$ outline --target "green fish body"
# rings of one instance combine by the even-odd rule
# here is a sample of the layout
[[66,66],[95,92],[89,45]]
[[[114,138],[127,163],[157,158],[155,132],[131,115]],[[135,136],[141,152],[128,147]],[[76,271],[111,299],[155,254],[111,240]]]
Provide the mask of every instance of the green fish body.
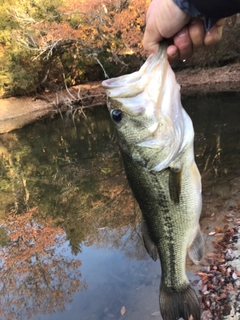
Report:
[[200,320],[200,308],[197,296],[190,284],[186,275],[186,257],[187,253],[194,263],[199,263],[203,253],[203,240],[199,225],[199,219],[202,207],[201,186],[201,178],[194,159],[194,152],[193,148],[194,132],[191,119],[182,107],[180,97],[180,88],[176,81],[175,76],[168,62],[166,55],[166,47],[162,46],[156,55],[151,55],[139,71],[128,75],[104,81],[103,86],[107,89],[109,111],[117,129],[122,157],[127,177],[134,196],[139,204],[142,214],[142,230],[143,238],[147,251],[155,261],[159,255],[162,269],[162,274],[160,288],[160,309],[163,320],[177,320],[181,318],[187,320],[191,317],[195,320]]

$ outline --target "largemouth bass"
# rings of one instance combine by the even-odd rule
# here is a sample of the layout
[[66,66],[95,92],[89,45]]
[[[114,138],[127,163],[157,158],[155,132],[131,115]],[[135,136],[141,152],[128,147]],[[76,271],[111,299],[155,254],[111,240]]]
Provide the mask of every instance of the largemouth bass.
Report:
[[170,66],[166,54],[166,47],[163,45],[157,54],[150,56],[138,72],[107,80],[102,83],[108,95],[108,107],[113,121],[116,125],[122,157],[127,177],[134,196],[139,204],[143,216],[142,228],[143,238],[147,251],[155,261],[159,255],[162,269],[162,273],[159,298],[161,315],[164,320],[193,319],[200,320],[200,308],[198,299],[186,276],[186,258],[187,252],[193,263],[199,263],[203,253],[203,239],[199,225],[199,219],[202,205],[201,190],[201,178],[194,159],[194,152],[193,148],[194,132],[191,119],[182,107],[180,96],[180,87]]

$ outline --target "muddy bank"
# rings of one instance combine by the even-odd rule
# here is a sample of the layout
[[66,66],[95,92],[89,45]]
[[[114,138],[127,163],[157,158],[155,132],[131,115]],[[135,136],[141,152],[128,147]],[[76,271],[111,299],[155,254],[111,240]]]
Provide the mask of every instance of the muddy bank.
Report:
[[[0,133],[10,132],[34,121],[40,118],[67,111],[74,113],[83,108],[105,105],[106,101],[105,92],[101,86],[101,82],[93,82],[84,85],[73,87],[68,91],[65,90],[57,93],[48,93],[31,98],[27,97],[3,99],[0,100]],[[224,67],[207,69],[186,69],[176,73],[177,79],[181,86],[183,95],[198,94],[203,94],[211,92],[240,91],[240,63],[235,63]]]
[[229,92],[233,91],[238,92],[240,91],[240,63],[234,63],[236,64],[227,65],[219,68],[201,69],[186,69],[180,72],[176,72],[177,79],[181,86],[182,90],[182,94],[187,95],[193,94],[197,94],[213,92]]
[[31,98],[26,97],[17,98],[0,99],[0,133],[8,132],[21,127],[36,120],[37,119],[46,115],[52,111],[52,105],[42,100],[35,100],[35,101]]

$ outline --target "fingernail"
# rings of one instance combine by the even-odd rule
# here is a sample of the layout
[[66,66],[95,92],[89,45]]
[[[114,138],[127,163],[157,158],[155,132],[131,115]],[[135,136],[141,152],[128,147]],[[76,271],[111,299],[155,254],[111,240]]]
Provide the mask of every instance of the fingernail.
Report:
[[178,60],[178,53],[177,49],[169,47],[167,51],[168,58],[170,62],[172,62]]
[[187,32],[187,28],[184,28],[175,35],[180,38],[186,36]]

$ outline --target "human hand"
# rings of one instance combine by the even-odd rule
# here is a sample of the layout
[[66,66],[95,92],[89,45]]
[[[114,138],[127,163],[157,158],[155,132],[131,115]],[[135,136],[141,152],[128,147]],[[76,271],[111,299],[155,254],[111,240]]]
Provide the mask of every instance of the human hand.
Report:
[[192,18],[188,24],[175,35],[172,38],[174,43],[167,48],[167,54],[170,62],[177,60],[184,60],[192,55],[193,51],[204,46],[208,46],[213,45],[220,41],[222,37],[222,32],[223,26],[225,19],[220,20],[209,30],[211,31],[206,32],[202,18]]
[[170,61],[179,60],[177,59],[183,60],[191,56],[194,50],[205,45],[208,46],[216,43],[222,38],[222,30],[224,22],[224,19],[219,20],[213,28],[210,31],[206,32],[202,18],[192,18],[184,12],[171,0],[153,0],[150,5],[147,13],[146,22],[146,29],[144,34],[143,43],[144,48],[150,53],[156,53],[159,46],[159,42],[166,38],[171,39],[174,43],[168,47],[167,52]]

